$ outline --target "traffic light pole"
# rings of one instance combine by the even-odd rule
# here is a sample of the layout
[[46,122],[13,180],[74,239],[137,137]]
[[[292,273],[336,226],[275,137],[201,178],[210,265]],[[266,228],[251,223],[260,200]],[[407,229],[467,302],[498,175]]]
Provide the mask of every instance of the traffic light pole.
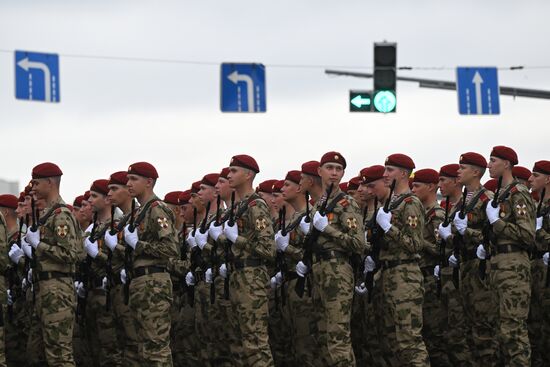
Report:
[[[500,95],[507,95],[515,97],[523,97],[545,99],[550,99],[550,91],[534,89],[510,87],[500,86]],[[454,82],[438,80],[419,78],[397,76],[396,79],[400,81],[415,82],[419,83],[419,86],[425,88],[451,90],[456,91],[456,83]],[[344,71],[332,70],[324,70],[327,75],[346,76],[364,78],[373,78],[373,73],[365,73]]]

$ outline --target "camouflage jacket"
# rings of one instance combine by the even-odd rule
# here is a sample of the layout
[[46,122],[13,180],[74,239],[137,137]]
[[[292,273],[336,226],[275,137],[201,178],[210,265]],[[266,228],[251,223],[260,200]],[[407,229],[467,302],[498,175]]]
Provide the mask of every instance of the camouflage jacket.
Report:
[[285,261],[289,270],[292,271],[295,269],[297,262],[301,260],[303,256],[303,251],[304,241],[305,237],[299,229],[299,224],[302,219],[305,215],[305,210],[300,210],[302,211],[295,212],[291,218],[288,226],[287,227],[287,231],[289,238],[289,244],[284,254]]
[[191,251],[186,241],[186,236],[193,230],[192,226],[187,225],[184,232],[183,230],[178,232],[178,255],[168,259],[167,269],[170,273],[172,277],[173,283],[176,278],[180,280],[186,275],[190,268],[190,259]]
[[7,225],[5,219],[0,212],[0,270],[1,274],[5,274],[6,270],[9,265],[8,253],[10,244],[8,242],[9,237],[8,236],[8,230]]
[[537,251],[545,252],[549,251],[550,241],[550,199],[545,201],[541,207],[541,214],[543,215],[543,219],[542,228],[536,232],[536,247]]
[[106,231],[109,231],[111,222],[110,218],[106,222],[100,223],[97,226],[95,235],[99,250],[98,254],[95,259],[91,262],[90,271],[90,278],[96,280],[102,280],[106,275],[106,271],[107,255],[109,250],[104,242],[104,235]]
[[440,259],[439,243],[440,239],[438,232],[438,228],[444,219],[444,211],[437,202],[432,206],[426,208],[425,223],[423,233],[423,243],[420,264],[421,268],[428,266],[433,267],[439,263]]

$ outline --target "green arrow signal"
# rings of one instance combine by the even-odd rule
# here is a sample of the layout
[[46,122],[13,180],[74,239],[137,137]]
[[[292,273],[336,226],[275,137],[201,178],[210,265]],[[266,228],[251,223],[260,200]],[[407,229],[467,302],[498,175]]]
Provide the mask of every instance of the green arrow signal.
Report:
[[371,101],[369,97],[365,98],[364,98],[360,95],[358,95],[351,99],[351,102],[355,107],[360,108],[371,104]]
[[395,94],[391,91],[387,90],[377,91],[374,97],[374,106],[377,111],[385,113],[394,112],[396,105],[396,98]]

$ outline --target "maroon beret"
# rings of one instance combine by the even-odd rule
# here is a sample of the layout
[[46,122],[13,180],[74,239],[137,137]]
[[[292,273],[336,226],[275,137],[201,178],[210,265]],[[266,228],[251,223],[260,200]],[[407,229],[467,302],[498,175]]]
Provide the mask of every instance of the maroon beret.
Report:
[[229,167],[224,167],[226,168],[223,168],[220,174],[220,178],[228,179],[229,171],[230,173]]
[[530,177],[532,173],[531,172],[528,168],[521,166],[514,166],[512,170],[512,175],[518,179],[521,179],[526,181],[529,180]]
[[394,166],[410,170],[412,170],[416,167],[412,159],[408,156],[404,154],[397,153],[391,155],[386,158],[385,163],[386,166],[391,165],[389,166]]
[[546,175],[550,175],[550,161],[544,160],[540,160],[542,161],[538,161],[534,164],[533,171],[534,172],[536,172],[541,173]]
[[499,158],[504,160],[508,160],[512,165],[517,165],[518,163],[518,158],[516,152],[511,148],[504,146],[495,146],[492,150],[490,156],[498,157]]
[[439,176],[449,177],[454,178],[458,177],[458,174],[459,164],[448,164],[441,167],[439,172]]
[[0,195],[0,207],[4,207],[13,209],[17,209],[18,203],[18,199],[16,196],[9,194],[3,194],[5,195]]
[[260,172],[259,167],[256,161],[253,157],[246,155],[236,155],[231,158],[231,160],[229,166],[235,166],[244,168],[249,169],[255,172],[255,173],[259,173]]
[[190,192],[191,194],[195,194],[199,192],[201,183],[201,181],[195,181],[197,182],[193,182],[191,187]]
[[412,182],[417,182],[429,184],[437,184],[439,180],[439,176],[438,172],[432,169],[421,169],[414,172],[414,177],[412,178]]
[[25,192],[21,192],[18,199],[19,202],[24,202],[25,200]]
[[90,197],[90,190],[88,190],[86,191],[85,192],[83,196],[85,198],[82,200],[88,201],[88,200]]
[[459,163],[461,164],[472,165],[477,166],[483,168],[487,168],[487,162],[486,160],[481,154],[473,152],[466,152],[468,153],[464,153],[460,156]]
[[73,207],[80,207],[82,206],[82,202],[84,199],[84,195],[80,195],[76,197],[73,202]]
[[220,175],[216,173],[212,173],[206,175],[202,178],[201,183],[202,184],[214,187],[217,183],[220,176]]
[[33,168],[32,173],[32,178],[35,179],[46,178],[51,177],[55,177],[63,175],[63,173],[59,167],[56,164],[48,162],[46,162],[38,165]]
[[340,190],[346,193],[347,193],[348,189],[348,182],[343,182],[339,184],[339,186]]
[[296,184],[299,184],[301,179],[301,171],[295,170],[290,170],[292,171],[288,171],[286,176],[285,179],[286,180],[290,181]]
[[355,177],[354,177],[348,182],[347,189],[350,190],[356,190],[358,189],[361,182],[361,177],[357,176]]
[[285,180],[278,180],[274,182],[272,186],[272,193],[280,193],[284,185]]
[[122,185],[124,186],[126,185],[128,181],[128,176],[127,178],[128,173],[125,171],[119,171],[110,175],[109,184],[110,185],[114,184],[118,185]]
[[493,192],[497,189],[498,184],[498,180],[496,179],[490,179],[483,185],[485,189],[486,189]]
[[309,161],[302,164],[301,169],[301,173],[313,176],[319,177],[318,170],[320,163],[317,161]]
[[183,191],[173,191],[166,194],[163,201],[168,204],[177,205],[179,204],[179,198],[182,193],[183,195]]
[[362,169],[360,173],[363,184],[367,184],[383,178],[384,173],[385,171],[385,167],[380,165],[373,165],[373,166]]
[[188,190],[181,192],[179,196],[178,197],[178,203],[179,205],[183,205],[188,204],[191,198],[191,190]]
[[25,187],[24,191],[25,195],[30,195],[30,193],[32,189],[32,182],[28,182],[30,183]]
[[108,194],[109,190],[108,186],[109,182],[109,180],[104,179],[100,179],[93,182],[90,188],[90,191],[94,191],[101,194],[106,195]]
[[127,173],[129,174],[133,174],[141,176],[148,178],[156,179],[159,177],[157,171],[153,165],[147,162],[138,162],[129,166]]
[[277,181],[278,180],[271,179],[269,180],[267,180],[260,183],[256,189],[256,192],[260,192],[267,193],[271,194],[273,191],[273,186]]
[[329,152],[328,152],[323,155],[320,161],[320,166],[322,166],[327,163],[334,163],[341,164],[345,170],[346,166],[346,162],[345,158],[338,152],[333,151]]

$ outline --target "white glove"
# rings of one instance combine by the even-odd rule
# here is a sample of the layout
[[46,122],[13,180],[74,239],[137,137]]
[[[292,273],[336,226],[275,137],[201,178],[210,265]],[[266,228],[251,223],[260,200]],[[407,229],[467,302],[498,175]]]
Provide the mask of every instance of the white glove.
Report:
[[443,226],[443,223],[440,223],[438,229],[438,233],[440,237],[444,240],[447,240],[451,235],[452,234],[451,230],[451,226],[449,223],[447,226]]
[[227,222],[226,224],[223,231],[228,240],[232,242],[234,244],[238,236],[238,227],[236,223],[233,224],[233,226],[230,226]]
[[28,285],[28,282],[26,278],[23,278],[21,284],[23,290],[27,290],[26,289]]
[[360,296],[362,296],[368,293],[368,289],[367,289],[365,284],[363,281],[359,286],[355,286],[355,292]]
[[93,242],[90,241],[89,237],[87,237],[84,242],[84,247],[86,251],[89,256],[95,259],[97,256],[99,252],[97,241]]
[[195,236],[193,235],[193,231],[191,231],[188,235],[186,240],[191,249],[197,246]]
[[453,255],[450,256],[448,260],[450,266],[454,268],[457,268],[459,265],[458,259]]
[[289,244],[289,236],[288,232],[284,237],[281,232],[282,231],[278,231],[275,237],[275,241],[277,246],[277,250],[284,252],[285,252]]
[[544,254],[542,258],[545,266],[548,266],[550,254],[549,252],[548,252],[544,253]]
[[93,223],[91,223],[86,229],[84,232],[84,233],[89,235],[91,232],[93,228]]
[[299,228],[302,233],[302,234],[307,235],[309,232],[311,224],[311,222],[306,222],[306,217],[304,216],[301,220],[299,226]]
[[486,208],[486,214],[491,225],[499,219],[500,209],[500,204],[499,206],[498,204],[496,208],[493,208],[492,202],[493,204],[494,199],[489,202],[489,203]]
[[275,278],[277,282],[277,285],[282,285],[283,281],[283,276],[281,272],[282,271],[280,271],[276,273]]
[[107,289],[107,277],[103,277],[102,281],[102,285],[101,287],[105,292]]
[[105,243],[111,251],[114,251],[118,243],[118,236],[116,232],[114,235],[112,235],[108,232],[110,231],[106,231],[105,234],[104,239]]
[[21,247],[25,254],[29,259],[32,259],[32,249],[31,247],[24,238],[22,238],[21,243]]
[[12,244],[11,248],[8,253],[9,257],[14,264],[18,264],[22,256],[23,258],[24,254],[24,253],[22,249],[14,243],[15,244]]
[[38,227],[36,231],[33,232],[29,227],[29,229],[26,234],[25,238],[26,242],[36,249],[40,241],[40,230]]
[[386,212],[382,209],[377,210],[376,220],[377,222],[384,231],[386,233],[390,230],[391,226],[392,213],[390,212]]
[[305,277],[305,276],[308,272],[308,267],[301,261],[299,261],[296,266],[296,270],[297,274],[301,277]]
[[270,282],[271,289],[274,290],[278,287],[277,281],[275,277],[271,277]]
[[541,216],[542,217],[537,217],[536,220],[536,231],[540,230],[542,227],[543,221],[543,217]]
[[30,269],[29,270],[27,274],[27,278],[28,282],[32,284],[33,282],[33,270],[32,268]]
[[138,238],[137,228],[134,228],[134,232],[130,232],[128,224],[124,229],[124,238],[126,243],[135,250],[136,246],[137,246]]
[[486,251],[483,245],[481,244],[479,245],[478,246],[476,252],[477,257],[481,260],[485,260],[486,258]]
[[7,289],[7,304],[8,306],[12,306],[13,304],[13,300],[12,296],[11,291],[10,289]]
[[122,283],[125,284],[126,284],[127,280],[126,270],[124,269],[122,269],[120,273],[120,278]]
[[365,230],[364,233],[364,238],[366,243],[368,243],[368,230]]
[[457,230],[460,234],[460,235],[464,235],[466,228],[467,230],[468,224],[467,215],[464,215],[464,218],[460,218],[460,215],[455,215],[453,222],[454,223]]
[[227,277],[227,267],[225,263],[223,265],[222,263],[220,267],[219,268],[219,275],[224,279],[228,278]]
[[86,296],[86,290],[85,290],[83,282],[78,282],[78,284],[76,286],[76,292],[78,297],[81,298],[85,298]]
[[313,218],[313,224],[316,229],[321,232],[325,230],[329,223],[328,221],[328,217],[326,215],[322,215],[318,212],[316,212]]
[[213,282],[213,278],[212,269],[210,268],[208,268],[205,273],[205,282],[207,283],[211,283]]
[[208,230],[208,235],[215,241],[217,241],[218,237],[222,234],[223,230],[222,224],[217,226],[216,227],[215,222],[212,222]]
[[202,250],[206,244],[208,239],[208,231],[204,231],[206,232],[202,234],[200,230],[197,230],[195,236],[195,241],[196,243],[199,247]]
[[436,265],[434,269],[434,273],[433,273],[435,278],[439,279],[440,275],[440,265]]
[[194,275],[190,272],[189,271],[186,275],[185,280],[187,285],[189,286],[193,286],[197,283],[196,282]]
[[375,262],[371,256],[367,256],[364,261],[364,273],[371,272],[373,272],[374,271],[376,267],[376,263]]

